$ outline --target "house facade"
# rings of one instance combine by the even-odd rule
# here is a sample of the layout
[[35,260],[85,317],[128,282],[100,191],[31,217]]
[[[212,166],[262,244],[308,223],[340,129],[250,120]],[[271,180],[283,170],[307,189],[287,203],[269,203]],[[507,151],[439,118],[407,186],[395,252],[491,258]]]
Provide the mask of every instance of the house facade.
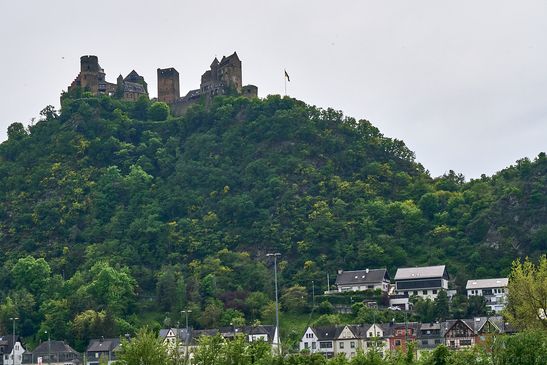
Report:
[[390,330],[391,334],[389,337],[389,349],[392,351],[398,351],[407,352],[408,344],[415,341],[417,337],[419,327],[419,323],[415,322],[409,322],[407,323],[395,323],[390,326]]
[[429,299],[434,300],[437,296],[440,290],[444,290],[448,291],[448,286],[449,276],[445,265],[441,265],[437,266],[420,267],[406,268],[399,268],[396,273],[395,278],[395,293],[400,295],[409,296],[419,296],[425,299]]
[[299,347],[300,351],[306,351],[310,353],[319,353],[329,358],[342,354],[349,359],[353,358],[360,351],[366,352],[371,351],[376,351],[383,355],[389,351],[389,340],[387,336],[388,331],[387,327],[379,324],[363,324],[361,325],[329,326],[321,327],[308,327],[300,341]]
[[373,290],[380,290],[383,292],[388,292],[390,283],[390,278],[386,268],[382,269],[370,269],[351,271],[347,271],[339,270],[338,273],[335,284],[338,292]]
[[359,349],[363,351],[363,343],[359,335],[359,330],[358,326],[351,326],[347,325],[343,327],[335,341],[335,354],[344,354],[346,358],[350,359],[354,357]]
[[389,336],[390,332],[388,326],[377,324],[372,324],[370,325],[363,325],[364,332],[362,333],[361,338],[363,339],[365,352],[371,351],[375,351],[383,355],[389,351]]
[[102,339],[92,339],[89,344],[86,350],[86,365],[99,365],[99,363],[105,362],[110,365],[117,360],[116,354],[122,341],[118,338],[114,338],[108,339],[100,338]]
[[0,365],[18,365],[22,364],[22,356],[25,351],[20,338],[18,335],[7,335],[5,336],[0,336]]
[[437,322],[433,323],[421,323],[418,331],[416,339],[417,349],[417,354],[419,358],[424,352],[428,352],[434,350],[438,346],[444,343],[444,333],[442,330],[442,323]]
[[483,296],[486,300],[486,304],[489,309],[496,313],[500,312],[504,309],[507,298],[507,294],[508,278],[495,278],[491,279],[478,279],[468,280],[466,285],[467,297],[476,296]]
[[452,349],[458,349],[467,348],[473,346],[476,342],[476,332],[475,332],[473,320],[466,320],[459,319],[457,320],[451,320],[444,322],[446,331],[444,335],[445,345]]

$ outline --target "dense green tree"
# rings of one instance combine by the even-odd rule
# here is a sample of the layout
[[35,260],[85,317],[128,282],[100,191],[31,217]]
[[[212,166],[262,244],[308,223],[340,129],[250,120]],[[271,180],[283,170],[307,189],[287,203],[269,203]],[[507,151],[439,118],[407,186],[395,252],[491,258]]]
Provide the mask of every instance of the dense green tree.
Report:
[[306,288],[302,286],[296,285],[285,290],[281,297],[281,302],[283,307],[288,311],[300,313],[304,311],[308,308],[308,299],[307,301],[308,294]]
[[130,365],[164,365],[169,363],[169,357],[167,349],[161,341],[156,336],[153,331],[147,328],[142,328],[131,341],[122,340],[121,350],[118,356],[118,360],[121,364]]
[[434,303],[435,318],[441,321],[446,320],[449,316],[449,301],[448,296],[445,290],[440,290],[438,293],[437,297],[435,298]]
[[155,102],[151,104],[148,113],[149,120],[150,119],[154,121],[163,121],[167,119],[169,115],[170,111],[169,107],[166,103],[162,102]]
[[508,302],[505,312],[511,324],[520,329],[540,329],[547,330],[547,256],[542,256],[536,266],[529,259],[521,263],[519,259],[514,262],[509,279],[508,292]]

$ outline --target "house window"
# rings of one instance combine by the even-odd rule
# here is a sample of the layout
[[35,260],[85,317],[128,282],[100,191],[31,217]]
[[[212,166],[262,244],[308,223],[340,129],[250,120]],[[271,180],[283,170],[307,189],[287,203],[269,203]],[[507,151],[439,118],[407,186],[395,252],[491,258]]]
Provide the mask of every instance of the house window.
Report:
[[316,349],[316,343],[314,342],[312,342],[312,349]]
[[401,345],[401,341],[399,340],[395,340],[395,346],[400,346]]
[[463,346],[470,346],[472,344],[470,339],[461,339],[460,341],[460,345]]
[[304,342],[304,348],[307,349],[308,347],[308,342]]
[[433,294],[437,294],[437,290],[435,289],[433,289],[432,292]]
[[355,347],[355,343],[356,342],[352,341],[350,343],[350,348],[354,349]]
[[418,291],[416,290],[414,290],[413,293],[414,295],[418,295]]
[[339,347],[340,349],[344,349],[344,342],[340,342],[339,345]]
[[375,287],[372,285],[368,285],[368,287],[367,285],[368,289],[372,289]]
[[320,342],[320,348],[332,348],[332,342],[330,341],[322,341],[324,342]]
[[434,342],[436,344],[441,344],[441,340],[439,339],[435,339]]
[[421,341],[422,345],[428,345],[429,343],[429,341],[427,340],[423,340]]
[[422,291],[423,295],[427,295],[427,290],[424,290]]

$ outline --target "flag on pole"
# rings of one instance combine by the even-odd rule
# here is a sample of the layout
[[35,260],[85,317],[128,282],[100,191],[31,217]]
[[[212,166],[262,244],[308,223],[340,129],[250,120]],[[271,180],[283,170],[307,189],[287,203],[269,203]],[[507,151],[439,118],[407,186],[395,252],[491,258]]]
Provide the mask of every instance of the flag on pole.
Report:
[[286,70],[284,70],[284,73],[287,80],[288,81],[290,82],[290,78]]

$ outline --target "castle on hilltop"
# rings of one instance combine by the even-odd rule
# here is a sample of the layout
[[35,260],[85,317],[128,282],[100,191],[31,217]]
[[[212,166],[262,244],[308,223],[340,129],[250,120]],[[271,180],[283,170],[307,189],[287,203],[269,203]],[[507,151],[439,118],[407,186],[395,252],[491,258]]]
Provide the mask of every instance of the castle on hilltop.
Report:
[[[242,69],[241,62],[236,52],[227,57],[223,57],[220,61],[215,57],[208,70],[201,77],[200,89],[191,90],[184,96],[180,97],[180,86],[179,73],[175,68],[157,69],[158,93],[157,100],[169,104],[173,115],[180,116],[192,105],[202,100],[209,102],[216,95],[240,95],[251,98],[258,97],[258,88],[253,85],[242,85]],[[148,88],[144,78],[133,69],[125,78],[119,75],[115,84],[106,81],[106,74],[99,64],[97,56],[87,55],[80,58],[80,72],[68,88],[69,93],[77,88],[90,92],[95,95],[103,94],[116,96],[129,101],[135,101],[142,96],[148,97]]]

